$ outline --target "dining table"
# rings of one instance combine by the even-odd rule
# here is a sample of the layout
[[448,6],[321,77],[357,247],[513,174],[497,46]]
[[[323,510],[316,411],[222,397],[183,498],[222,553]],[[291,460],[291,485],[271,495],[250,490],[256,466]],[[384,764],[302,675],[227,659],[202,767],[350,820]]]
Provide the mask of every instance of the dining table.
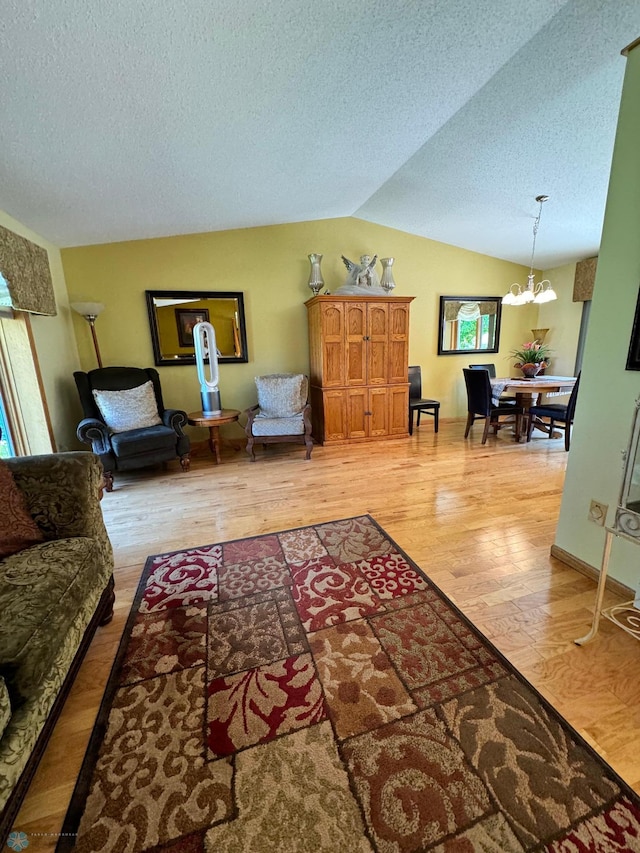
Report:
[[[576,377],[545,375],[531,378],[520,377],[492,378],[491,381],[493,398],[496,404],[502,394],[515,395],[517,406],[521,406],[525,411],[525,416],[528,417],[528,411],[536,402],[540,395],[555,396],[570,394],[576,382]],[[535,418],[533,427],[549,435],[549,425],[540,419]]]

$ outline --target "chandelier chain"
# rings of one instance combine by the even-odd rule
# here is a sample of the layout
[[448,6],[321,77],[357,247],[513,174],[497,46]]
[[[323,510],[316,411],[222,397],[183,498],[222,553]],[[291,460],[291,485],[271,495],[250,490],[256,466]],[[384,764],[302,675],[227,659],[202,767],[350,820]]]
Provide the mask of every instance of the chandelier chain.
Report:
[[530,264],[530,273],[534,272],[533,271],[533,264],[535,253],[536,242],[539,225],[541,217],[542,207],[543,203],[546,198],[540,198],[539,203],[540,206],[538,214],[534,222],[533,229],[533,240],[531,257]]

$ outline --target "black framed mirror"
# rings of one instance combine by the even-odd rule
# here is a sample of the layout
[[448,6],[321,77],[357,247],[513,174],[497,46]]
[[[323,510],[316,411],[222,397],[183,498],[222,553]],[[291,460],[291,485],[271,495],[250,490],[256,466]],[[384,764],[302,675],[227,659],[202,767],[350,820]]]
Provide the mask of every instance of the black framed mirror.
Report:
[[438,355],[456,354],[495,353],[499,351],[499,344],[501,317],[501,297],[441,296],[440,302],[438,342]]
[[193,344],[193,328],[198,321],[209,321],[215,329],[219,363],[248,363],[248,355],[243,296],[243,292],[197,291],[172,291],[146,290],[146,296],[155,362],[156,366],[183,364],[195,365],[195,352]]

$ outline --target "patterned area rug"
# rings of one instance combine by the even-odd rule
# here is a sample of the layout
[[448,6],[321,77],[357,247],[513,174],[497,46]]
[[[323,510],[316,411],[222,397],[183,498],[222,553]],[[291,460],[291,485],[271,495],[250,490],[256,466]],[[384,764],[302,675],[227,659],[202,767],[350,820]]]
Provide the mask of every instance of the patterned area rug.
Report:
[[[554,851],[568,853],[640,850],[640,800],[489,644],[369,516],[355,518],[151,557],[147,562],[64,829],[77,834],[76,851],[165,851],[173,853],[322,853],[414,851]],[[70,850],[74,840],[62,839],[57,850]]]

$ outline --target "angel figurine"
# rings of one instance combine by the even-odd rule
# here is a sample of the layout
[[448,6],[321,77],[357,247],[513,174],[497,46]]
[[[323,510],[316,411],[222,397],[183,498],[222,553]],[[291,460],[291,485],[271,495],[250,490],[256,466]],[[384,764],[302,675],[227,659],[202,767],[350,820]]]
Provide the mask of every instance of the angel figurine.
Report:
[[358,265],[343,255],[341,255],[343,262],[349,273],[349,275],[343,287],[374,288],[380,291],[380,283],[378,275],[375,269],[375,265],[377,261],[377,254],[372,258],[368,255],[364,255],[360,257],[360,262]]

